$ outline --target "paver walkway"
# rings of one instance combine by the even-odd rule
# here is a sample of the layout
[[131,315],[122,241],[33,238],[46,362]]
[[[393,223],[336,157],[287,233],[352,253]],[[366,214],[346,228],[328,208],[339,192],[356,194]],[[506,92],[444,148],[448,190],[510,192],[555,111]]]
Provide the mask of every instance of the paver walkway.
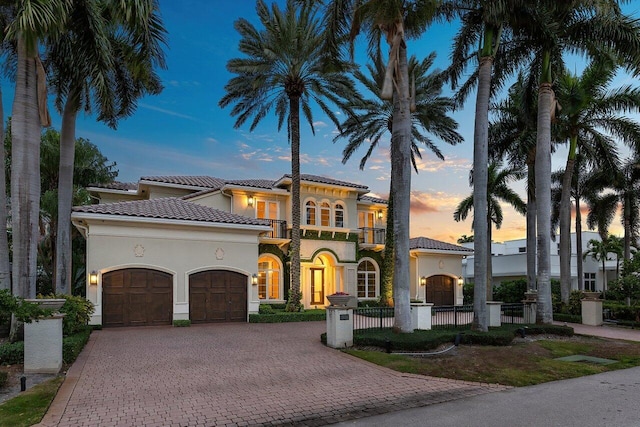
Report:
[[574,329],[575,334],[595,336],[606,338],[626,340],[629,341],[636,341],[640,342],[640,330],[636,329],[605,325],[599,326],[594,326],[571,323],[561,322],[555,322],[553,324],[566,325]]
[[48,426],[149,426],[296,425],[321,425],[404,409],[423,406],[506,389],[502,386],[481,384],[398,373],[363,361],[322,345],[318,338],[325,329],[324,321],[282,324],[223,324],[195,325],[188,328],[152,327],[109,329],[94,332],[88,345],[68,373],[67,378],[41,425]]

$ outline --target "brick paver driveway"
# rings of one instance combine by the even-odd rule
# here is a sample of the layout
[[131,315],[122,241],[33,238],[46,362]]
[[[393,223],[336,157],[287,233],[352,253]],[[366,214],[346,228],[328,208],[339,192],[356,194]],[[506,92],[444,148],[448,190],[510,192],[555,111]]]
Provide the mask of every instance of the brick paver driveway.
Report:
[[318,338],[325,329],[324,321],[282,324],[221,324],[195,325],[188,328],[152,327],[109,329],[94,332],[88,346],[69,372],[66,380],[41,425],[67,426],[178,426],[267,425],[323,425],[407,408],[427,405],[504,389],[503,387],[402,374],[370,364],[322,345]]

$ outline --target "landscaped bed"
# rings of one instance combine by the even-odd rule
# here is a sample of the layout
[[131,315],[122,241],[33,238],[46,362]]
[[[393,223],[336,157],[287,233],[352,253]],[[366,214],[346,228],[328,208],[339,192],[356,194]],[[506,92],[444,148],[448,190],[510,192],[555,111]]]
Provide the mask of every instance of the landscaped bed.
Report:
[[281,306],[274,307],[264,304],[260,306],[260,314],[249,314],[249,323],[278,323],[291,322],[314,321],[326,321],[326,310],[322,309],[306,309],[300,312],[288,312]]

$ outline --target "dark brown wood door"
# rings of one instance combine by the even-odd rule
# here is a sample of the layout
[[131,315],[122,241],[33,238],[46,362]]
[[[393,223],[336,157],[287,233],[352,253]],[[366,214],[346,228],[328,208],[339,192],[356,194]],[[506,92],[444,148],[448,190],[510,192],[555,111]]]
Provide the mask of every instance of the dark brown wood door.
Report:
[[172,275],[159,271],[147,269],[124,269],[105,273],[102,279],[103,303],[103,326],[138,326],[167,325],[172,323],[173,305],[173,279]]
[[193,274],[189,277],[189,305],[190,319],[192,323],[225,322],[247,322],[247,276],[236,272],[221,270],[212,270]]
[[441,275],[437,275],[428,278],[426,288],[426,302],[436,305],[454,305],[454,281],[452,277]]

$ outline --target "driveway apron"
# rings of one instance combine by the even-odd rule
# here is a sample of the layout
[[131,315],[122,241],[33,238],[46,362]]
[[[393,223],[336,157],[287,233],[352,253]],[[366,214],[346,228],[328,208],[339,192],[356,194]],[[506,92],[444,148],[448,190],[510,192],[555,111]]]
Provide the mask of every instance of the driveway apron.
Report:
[[249,324],[243,323],[194,325],[188,328],[160,327],[116,328],[93,332],[90,342],[68,373],[67,378],[41,425],[50,426],[201,426],[248,425],[322,425],[503,390],[507,387],[397,373],[326,347],[320,343],[320,335],[325,329],[325,322],[304,322],[285,324]]

